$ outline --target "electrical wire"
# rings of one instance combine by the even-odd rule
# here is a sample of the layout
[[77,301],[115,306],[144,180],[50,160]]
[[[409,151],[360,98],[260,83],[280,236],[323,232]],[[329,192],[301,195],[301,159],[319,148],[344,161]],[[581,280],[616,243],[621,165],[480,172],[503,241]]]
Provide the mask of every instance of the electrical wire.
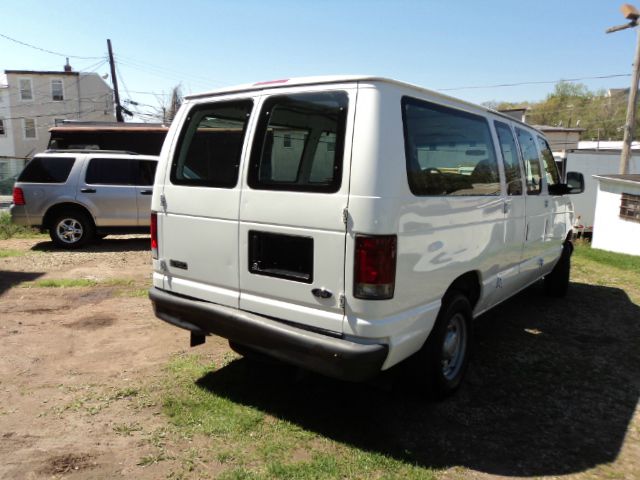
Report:
[[438,91],[448,91],[461,90],[474,89],[495,88],[510,87],[541,84],[551,84],[564,82],[571,83],[585,80],[602,79],[625,77],[630,77],[632,74],[612,74],[608,75],[604,75],[576,78],[542,81],[534,81],[514,83],[477,86],[466,86],[450,88],[445,88],[435,89]]
[[103,57],[79,56],[57,52],[40,47],[30,44],[14,38],[8,36],[4,34],[0,33],[0,37],[2,37],[6,39],[21,45],[34,49],[47,53],[59,56],[64,57],[89,60],[96,59],[103,59]]

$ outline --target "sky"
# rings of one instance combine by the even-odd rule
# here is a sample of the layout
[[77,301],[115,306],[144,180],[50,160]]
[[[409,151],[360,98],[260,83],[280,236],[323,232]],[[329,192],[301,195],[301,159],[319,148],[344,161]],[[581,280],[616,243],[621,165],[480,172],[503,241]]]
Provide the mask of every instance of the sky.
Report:
[[[148,112],[170,93],[173,86],[180,84],[184,93],[196,93],[236,84],[313,75],[360,74],[391,77],[477,103],[489,101],[540,101],[553,90],[556,81],[575,78],[592,90],[628,87],[636,42],[636,28],[605,35],[607,27],[627,23],[618,9],[623,2],[599,0],[537,0],[533,2],[493,0],[353,1],[291,1],[117,0],[49,1],[21,0],[2,10],[0,34],[62,55],[47,53],[0,36],[0,70],[61,70],[67,55],[74,70],[108,73],[106,38],[112,39],[122,99],[139,103],[138,111]],[[598,80],[590,77],[622,75]],[[494,87],[507,84],[523,85]]]

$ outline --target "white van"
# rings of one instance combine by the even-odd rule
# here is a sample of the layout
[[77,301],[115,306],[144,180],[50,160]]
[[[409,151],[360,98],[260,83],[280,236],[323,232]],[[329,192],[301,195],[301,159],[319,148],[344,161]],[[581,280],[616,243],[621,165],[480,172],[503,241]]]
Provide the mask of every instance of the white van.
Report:
[[191,345],[202,343],[208,333],[226,337],[236,351],[261,353],[331,376],[349,380],[365,380],[417,353],[425,384],[439,397],[452,393],[461,382],[470,353],[472,319],[543,277],[549,294],[564,295],[569,281],[572,209],[567,193],[579,193],[580,183],[571,188],[561,183],[551,151],[542,133],[497,112],[398,81],[374,77],[321,77],[264,82],[187,97],[169,132],[161,154],[152,201],[153,286],[150,295],[157,317],[191,332]]

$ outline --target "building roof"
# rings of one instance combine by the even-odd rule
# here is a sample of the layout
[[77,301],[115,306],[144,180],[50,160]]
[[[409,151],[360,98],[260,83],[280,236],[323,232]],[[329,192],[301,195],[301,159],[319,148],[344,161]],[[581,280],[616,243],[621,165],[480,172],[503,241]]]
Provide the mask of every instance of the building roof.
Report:
[[[603,140],[599,141],[580,141],[577,148],[581,150],[586,149],[611,150],[618,151],[622,150],[623,146],[623,141],[608,141]],[[640,149],[640,142],[636,141],[633,141],[631,146],[632,150],[636,150]]]
[[128,124],[123,124],[119,125],[67,125],[51,127],[48,132],[54,133],[77,132],[120,132],[124,131],[139,132],[167,132],[169,128],[167,126],[150,124],[149,125],[139,124],[130,125]]
[[75,76],[79,75],[79,72],[71,71],[72,72],[62,71],[41,71],[19,70],[4,70],[5,75],[6,74],[31,75],[66,75]]
[[619,183],[623,183],[632,184],[640,186],[640,174],[609,174],[605,175],[594,175],[593,177],[597,179],[604,180],[608,180],[613,181]]

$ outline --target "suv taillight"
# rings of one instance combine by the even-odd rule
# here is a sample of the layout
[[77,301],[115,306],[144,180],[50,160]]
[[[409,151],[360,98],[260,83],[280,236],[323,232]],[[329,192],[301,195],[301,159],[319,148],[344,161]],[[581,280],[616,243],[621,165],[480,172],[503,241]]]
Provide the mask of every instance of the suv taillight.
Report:
[[24,205],[26,204],[24,196],[24,193],[22,189],[18,187],[14,187],[13,190],[13,201],[14,205]]
[[157,215],[156,211],[151,213],[150,222],[151,245],[152,257],[154,259],[158,259],[158,246],[157,223]]
[[362,299],[380,300],[393,298],[395,285],[397,239],[396,235],[378,236],[365,236],[357,235],[355,241],[354,290],[354,297]]

